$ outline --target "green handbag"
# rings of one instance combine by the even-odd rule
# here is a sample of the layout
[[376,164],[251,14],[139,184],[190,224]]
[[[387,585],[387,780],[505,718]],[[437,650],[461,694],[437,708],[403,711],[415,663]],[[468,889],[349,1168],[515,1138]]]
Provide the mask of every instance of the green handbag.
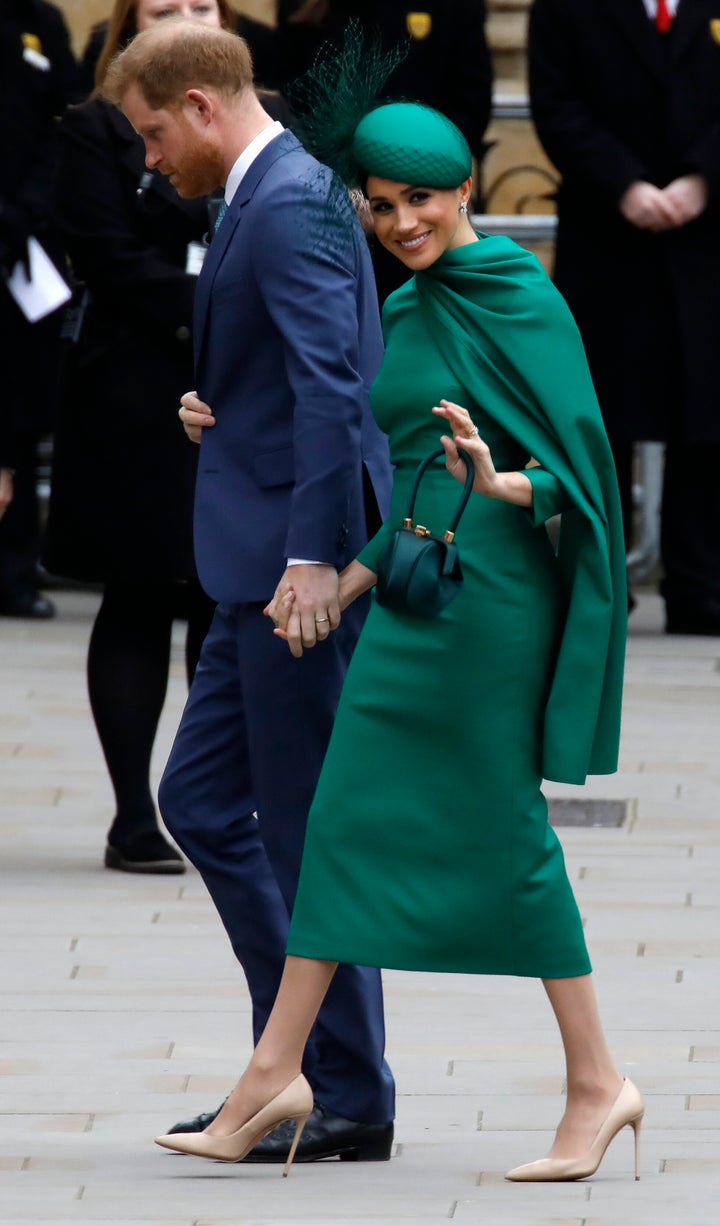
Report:
[[454,541],[455,531],[471,494],[475,474],[471,458],[461,449],[460,454],[466,466],[466,476],[463,490],[449,527],[440,537],[425,527],[413,524],[414,508],[421,480],[428,467],[439,457],[445,454],[442,447],[430,454],[418,467],[409,496],[402,527],[395,532],[381,553],[377,563],[376,600],[381,606],[416,617],[429,618],[436,616],[458,595],[463,585],[463,575],[457,546]]

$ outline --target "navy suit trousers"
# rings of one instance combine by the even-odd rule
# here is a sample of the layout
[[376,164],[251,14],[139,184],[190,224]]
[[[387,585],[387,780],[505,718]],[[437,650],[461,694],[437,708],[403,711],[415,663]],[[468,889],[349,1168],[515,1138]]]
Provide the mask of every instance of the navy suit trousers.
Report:
[[[274,634],[260,604],[219,604],[206,639],[181,723],[160,787],[160,809],[167,828],[204,879],[247,978],[253,1006],[254,1039],[257,1043],[274,1001],[284,963],[289,917],[296,891],[307,817],[330,735],[343,678],[366,610],[362,600],[344,614],[341,629],[297,660]],[[394,1115],[394,1082],[383,1055],[385,1041],[380,973],[377,969],[340,966],[331,986],[306,1051],[304,1070],[318,1100],[348,1119],[370,1123],[388,1122]]]

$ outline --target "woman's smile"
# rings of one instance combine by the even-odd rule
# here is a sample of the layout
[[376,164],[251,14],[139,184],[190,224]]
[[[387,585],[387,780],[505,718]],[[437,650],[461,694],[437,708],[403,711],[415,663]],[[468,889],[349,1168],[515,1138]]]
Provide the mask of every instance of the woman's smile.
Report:
[[398,240],[402,247],[407,250],[413,250],[420,246],[426,239],[430,237],[431,231],[427,231],[410,239]]
[[389,250],[415,272],[431,265],[446,251],[456,246],[473,241],[476,237],[467,219],[465,207],[471,188],[471,179],[467,180],[456,189],[439,189],[400,183],[369,175],[367,185],[367,194],[377,239]]

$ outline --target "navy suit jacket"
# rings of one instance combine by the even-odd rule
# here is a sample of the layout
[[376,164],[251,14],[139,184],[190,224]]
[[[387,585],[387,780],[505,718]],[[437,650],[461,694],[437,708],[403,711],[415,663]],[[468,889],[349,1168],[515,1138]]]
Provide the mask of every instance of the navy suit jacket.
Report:
[[246,173],[210,246],[197,287],[194,328],[198,395],[212,407],[217,423],[202,434],[195,507],[195,544],[199,576],[210,597],[223,602],[266,601],[272,594],[290,556],[344,567],[367,540],[362,468],[366,468],[382,516],[386,515],[390,488],[390,471],[386,441],[370,414],[368,391],[382,357],[382,341],[374,280],[366,242],[350,206],[331,184],[329,172],[305,152],[292,134],[284,130],[263,149]]

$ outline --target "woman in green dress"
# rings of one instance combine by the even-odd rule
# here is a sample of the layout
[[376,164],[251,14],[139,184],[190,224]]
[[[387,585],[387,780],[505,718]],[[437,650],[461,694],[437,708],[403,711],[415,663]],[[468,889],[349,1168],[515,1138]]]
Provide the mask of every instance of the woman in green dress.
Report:
[[[279,590],[267,611],[296,656],[334,631],[342,609],[375,583],[378,556],[401,519],[416,467],[437,444],[439,417],[452,433],[443,437],[447,467],[458,480],[465,478],[460,443],[475,464],[475,490],[457,532],[465,580],[461,593],[437,618],[418,619],[374,603],[348,673],[328,753],[311,812],[285,970],[276,1003],[250,1066],[206,1132],[158,1138],[168,1148],[236,1161],[285,1117],[298,1119],[297,1138],[313,1101],[300,1069],[304,1045],[338,961],[397,968],[541,977],[559,1024],[567,1065],[567,1105],[548,1158],[508,1172],[511,1180],[577,1179],[595,1171],[610,1140],[627,1123],[638,1134],[644,1106],[636,1088],[619,1074],[608,1050],[597,1011],[581,922],[541,789],[542,777],[576,783],[616,768],[627,608],[623,540],[614,469],[578,335],[568,310],[535,259],[508,239],[475,233],[468,220],[471,160],[464,138],[446,118],[417,104],[392,103],[371,110],[358,124],[351,143],[379,240],[416,275],[385,304],[386,355],[372,393],[373,411],[389,438],[396,473],[391,513],[384,528],[340,577],[340,603],[312,625],[291,588]],[[459,493],[444,466],[435,466],[423,480],[416,518],[439,533],[446,528]],[[554,549],[544,523],[561,514],[560,544]]]

